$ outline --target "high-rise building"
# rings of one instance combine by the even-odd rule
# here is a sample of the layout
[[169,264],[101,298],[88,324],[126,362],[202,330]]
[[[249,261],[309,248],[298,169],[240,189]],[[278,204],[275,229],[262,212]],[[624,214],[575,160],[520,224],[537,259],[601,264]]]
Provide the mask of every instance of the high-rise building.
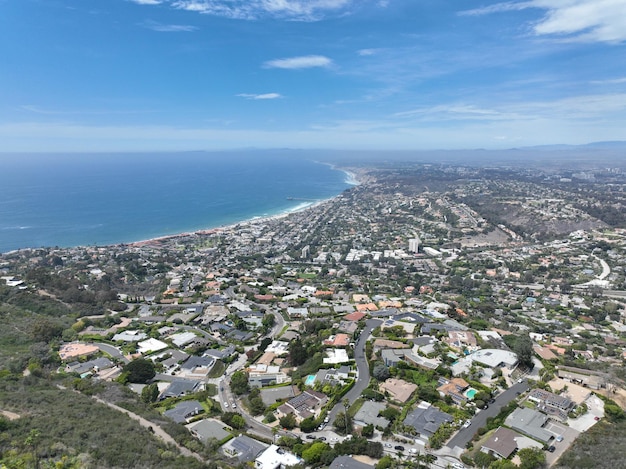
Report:
[[419,237],[415,237],[417,238],[409,239],[409,251],[413,253],[418,253],[419,249],[420,241]]

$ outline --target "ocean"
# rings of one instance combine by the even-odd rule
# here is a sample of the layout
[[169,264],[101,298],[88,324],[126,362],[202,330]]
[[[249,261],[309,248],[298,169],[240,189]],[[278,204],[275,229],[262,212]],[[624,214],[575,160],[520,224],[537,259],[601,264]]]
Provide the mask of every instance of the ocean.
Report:
[[138,241],[168,235],[223,226],[251,219],[294,211],[337,195],[355,184],[349,174],[314,160],[302,152],[252,150],[236,152],[202,152],[135,154],[76,154],[0,155],[0,252],[32,247],[67,247],[83,245],[105,245]]

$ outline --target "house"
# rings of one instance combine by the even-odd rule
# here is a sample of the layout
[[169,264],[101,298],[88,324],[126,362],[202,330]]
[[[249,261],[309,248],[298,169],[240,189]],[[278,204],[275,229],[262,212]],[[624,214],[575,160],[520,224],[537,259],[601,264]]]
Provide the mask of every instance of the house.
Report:
[[205,356],[192,356],[184,362],[180,367],[180,371],[179,375],[186,378],[195,379],[205,379],[213,367],[216,361],[214,358]]
[[138,342],[143,340],[147,338],[147,334],[141,331],[135,330],[130,330],[122,332],[116,334],[112,337],[112,341],[117,342],[117,341],[130,342]]
[[191,394],[200,390],[201,384],[199,381],[186,379],[177,378],[171,382],[167,388],[159,395],[159,400],[163,400],[172,397],[181,397],[185,395]]
[[291,381],[291,378],[281,371],[279,366],[269,366],[261,364],[250,366],[248,380],[249,386],[258,388],[269,385],[286,383]]
[[517,354],[508,350],[490,349],[482,349],[475,352],[471,355],[472,360],[492,368],[501,367],[513,368],[517,364],[518,360]]
[[163,415],[173,420],[174,422],[179,423],[187,422],[190,418],[197,415],[205,411],[199,402],[195,400],[190,401],[183,401],[178,403],[175,407],[164,412]]
[[111,368],[116,365],[112,361],[105,357],[101,357],[96,359],[85,362],[73,362],[67,365],[65,369],[67,373],[76,373],[82,376],[82,375],[93,372],[99,372],[99,371]]
[[356,425],[363,427],[367,425],[373,425],[376,427],[385,428],[389,425],[390,421],[383,417],[379,417],[379,413],[385,410],[386,404],[379,402],[368,401],[364,402],[359,410],[354,417],[353,420]]
[[164,342],[153,338],[149,338],[149,339],[142,341],[137,344],[139,353],[145,355],[162,350],[167,349],[168,345]]
[[462,378],[453,378],[450,380],[443,378],[442,377],[439,381],[440,386],[437,389],[442,397],[450,396],[456,404],[461,404],[466,402],[467,398],[464,393],[468,388],[469,384]]
[[395,400],[399,402],[403,403],[407,402],[418,387],[416,384],[410,383],[400,379],[390,378],[380,384],[381,391],[386,392]]
[[453,417],[433,406],[429,403],[422,401],[415,410],[408,413],[403,423],[415,429],[419,436],[428,440],[437,430],[442,424],[454,421]]
[[277,446],[272,444],[260,454],[259,454],[255,460],[255,469],[278,469],[297,465],[302,463],[302,459],[291,453]]
[[268,447],[268,445],[244,435],[240,435],[224,444],[221,449],[224,454],[229,457],[237,458],[240,463],[247,463],[255,460],[258,455]]
[[549,420],[549,417],[535,410],[527,408],[519,408],[509,415],[505,421],[505,425],[536,440],[547,443],[555,436],[544,428]]
[[508,459],[518,448],[516,438],[520,437],[521,435],[514,431],[505,427],[499,427],[483,444],[481,447],[481,451],[501,459]]
[[561,396],[538,388],[533,390],[528,394],[528,399],[536,403],[537,403],[537,409],[547,414],[558,418],[563,421],[567,420],[569,411],[573,409],[575,405],[573,401],[567,397]]
[[330,465],[328,469],[372,469],[375,467],[362,462],[357,460],[350,456],[342,455],[337,457],[336,457]]
[[328,400],[328,397],[323,393],[311,390],[305,390],[303,393],[291,399],[286,403],[280,406],[278,410],[280,414],[285,415],[294,414],[298,421],[302,420],[309,417],[314,417],[319,414],[319,411]]
[[180,332],[169,337],[172,343],[178,347],[183,347],[187,345],[195,340],[197,336],[192,332]]
[[458,350],[465,348],[472,349],[476,348],[478,342],[472,332],[468,331],[448,331],[448,337],[444,339],[444,343],[445,342],[450,346]]
[[193,435],[204,443],[211,439],[222,441],[231,435],[224,427],[224,423],[213,419],[203,419],[186,425],[187,428]]
[[336,347],[345,347],[349,345],[350,341],[350,337],[346,334],[338,334],[329,337],[328,339],[324,340],[323,344],[327,346]]

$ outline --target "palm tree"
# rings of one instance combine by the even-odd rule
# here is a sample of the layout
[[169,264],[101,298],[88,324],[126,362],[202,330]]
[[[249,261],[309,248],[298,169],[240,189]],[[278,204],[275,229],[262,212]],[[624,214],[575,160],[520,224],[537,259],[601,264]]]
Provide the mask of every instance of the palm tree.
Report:
[[346,397],[343,401],[343,403],[345,410],[345,417],[346,435],[350,434],[349,433],[349,417],[348,410],[350,406],[350,402]]

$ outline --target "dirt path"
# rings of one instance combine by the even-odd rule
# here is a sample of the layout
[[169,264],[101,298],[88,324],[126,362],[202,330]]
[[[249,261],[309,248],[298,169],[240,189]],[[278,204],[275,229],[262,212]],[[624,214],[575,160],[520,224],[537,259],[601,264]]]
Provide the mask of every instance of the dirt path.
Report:
[[137,421],[144,427],[152,430],[156,436],[165,442],[176,446],[182,455],[189,457],[193,457],[201,462],[205,462],[203,458],[198,454],[180,445],[166,432],[157,425],[138,415],[128,410],[111,403],[105,401],[97,397],[93,396],[91,397],[98,402],[104,404],[114,409],[127,415],[132,419]]

